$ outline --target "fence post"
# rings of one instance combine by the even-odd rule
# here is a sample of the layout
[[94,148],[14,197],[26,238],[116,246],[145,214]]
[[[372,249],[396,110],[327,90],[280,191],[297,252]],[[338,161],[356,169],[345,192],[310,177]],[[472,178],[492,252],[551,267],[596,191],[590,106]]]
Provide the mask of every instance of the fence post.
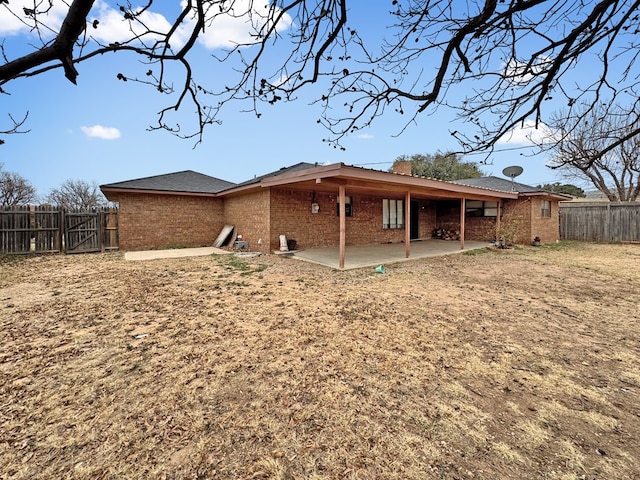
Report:
[[100,243],[101,252],[105,252],[105,238],[104,234],[105,230],[105,225],[104,225],[106,217],[105,212],[105,208],[101,207],[99,210],[98,227],[99,231],[98,236]]

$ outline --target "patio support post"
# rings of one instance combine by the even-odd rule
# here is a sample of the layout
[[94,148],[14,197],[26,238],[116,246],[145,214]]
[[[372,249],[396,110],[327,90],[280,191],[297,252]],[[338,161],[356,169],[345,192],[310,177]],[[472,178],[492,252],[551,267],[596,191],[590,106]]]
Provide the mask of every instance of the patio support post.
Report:
[[345,260],[346,240],[346,226],[345,197],[345,185],[339,185],[339,268],[344,269]]
[[502,199],[497,200],[497,208],[496,227],[495,240],[497,244],[499,241],[500,224],[502,211]]
[[460,224],[460,250],[464,249],[465,227],[465,219],[466,203],[466,199],[463,197],[461,200]]
[[411,237],[410,213],[411,195],[408,190],[405,197],[405,210],[404,214],[405,218],[404,224],[405,228],[405,257],[409,259],[410,253],[410,243]]

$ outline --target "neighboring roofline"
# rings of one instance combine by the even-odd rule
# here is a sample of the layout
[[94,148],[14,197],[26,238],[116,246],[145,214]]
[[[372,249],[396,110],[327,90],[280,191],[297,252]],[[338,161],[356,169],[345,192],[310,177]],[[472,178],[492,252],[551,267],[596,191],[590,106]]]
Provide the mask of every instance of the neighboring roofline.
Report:
[[[462,184],[472,186],[481,186],[473,184],[477,181],[484,183],[497,181],[503,183],[509,183],[512,189],[507,191],[516,193],[520,196],[524,197],[537,196],[543,196],[560,201],[564,201],[573,198],[571,195],[549,191],[518,182],[513,182],[500,177],[492,176],[488,176],[484,177],[481,177],[457,180],[452,183]],[[483,188],[489,188],[493,190],[504,191],[495,188],[487,187]],[[522,188],[527,189],[524,191],[518,190],[518,188]]]
[[518,195],[523,196],[543,196],[547,197],[552,198],[559,201],[566,201],[574,198],[570,195],[542,190],[534,192],[523,192]]
[[283,167],[278,170],[267,173],[239,183],[228,188],[242,187],[250,185],[259,183],[263,179],[276,176],[294,172],[301,171],[319,166],[317,162],[314,164],[307,162],[299,162],[291,166]]

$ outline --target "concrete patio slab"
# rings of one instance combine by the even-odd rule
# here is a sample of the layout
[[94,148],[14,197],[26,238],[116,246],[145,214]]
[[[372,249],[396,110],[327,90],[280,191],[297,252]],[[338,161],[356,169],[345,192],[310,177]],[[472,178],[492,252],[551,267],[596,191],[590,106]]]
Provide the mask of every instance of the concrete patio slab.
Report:
[[200,247],[196,248],[169,249],[161,250],[137,251],[125,252],[125,260],[136,261],[169,258],[178,258],[198,256],[205,256],[215,254],[229,254],[234,253],[229,251],[214,247]]
[[[391,244],[379,244],[352,246],[346,246],[344,270],[359,268],[372,267],[414,260],[422,258],[460,253],[471,250],[486,248],[491,245],[487,242],[465,241],[465,248],[461,250],[459,241],[429,240],[411,241],[409,258],[405,257],[405,243]],[[125,252],[125,260],[136,261],[169,258],[181,258],[212,255],[212,254],[227,255],[234,254],[235,252],[214,247],[191,248],[141,251]],[[286,256],[295,259],[322,265],[339,270],[339,247],[326,247],[286,252]]]
[[[459,241],[450,241],[426,239],[428,240],[413,241],[410,245],[410,258],[405,257],[405,244],[382,244],[351,246],[346,246],[344,270],[383,265],[414,260],[427,257],[438,256],[460,253],[472,250],[486,248],[490,246],[489,242],[465,241],[465,248],[461,250]],[[295,251],[290,256],[297,259],[327,266],[332,268],[339,269],[339,247],[327,247]]]

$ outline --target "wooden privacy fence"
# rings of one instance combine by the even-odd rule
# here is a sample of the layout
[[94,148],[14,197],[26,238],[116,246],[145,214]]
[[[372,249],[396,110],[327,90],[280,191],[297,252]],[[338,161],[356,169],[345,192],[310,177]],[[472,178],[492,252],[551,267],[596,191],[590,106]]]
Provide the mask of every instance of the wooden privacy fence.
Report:
[[86,211],[64,210],[48,206],[22,206],[18,207],[0,207],[0,254],[53,253],[61,252],[70,253],[78,253],[95,252],[118,249],[118,210],[114,208],[103,208]]
[[640,242],[640,202],[574,202],[560,203],[560,238],[564,240],[596,241],[605,242]]

